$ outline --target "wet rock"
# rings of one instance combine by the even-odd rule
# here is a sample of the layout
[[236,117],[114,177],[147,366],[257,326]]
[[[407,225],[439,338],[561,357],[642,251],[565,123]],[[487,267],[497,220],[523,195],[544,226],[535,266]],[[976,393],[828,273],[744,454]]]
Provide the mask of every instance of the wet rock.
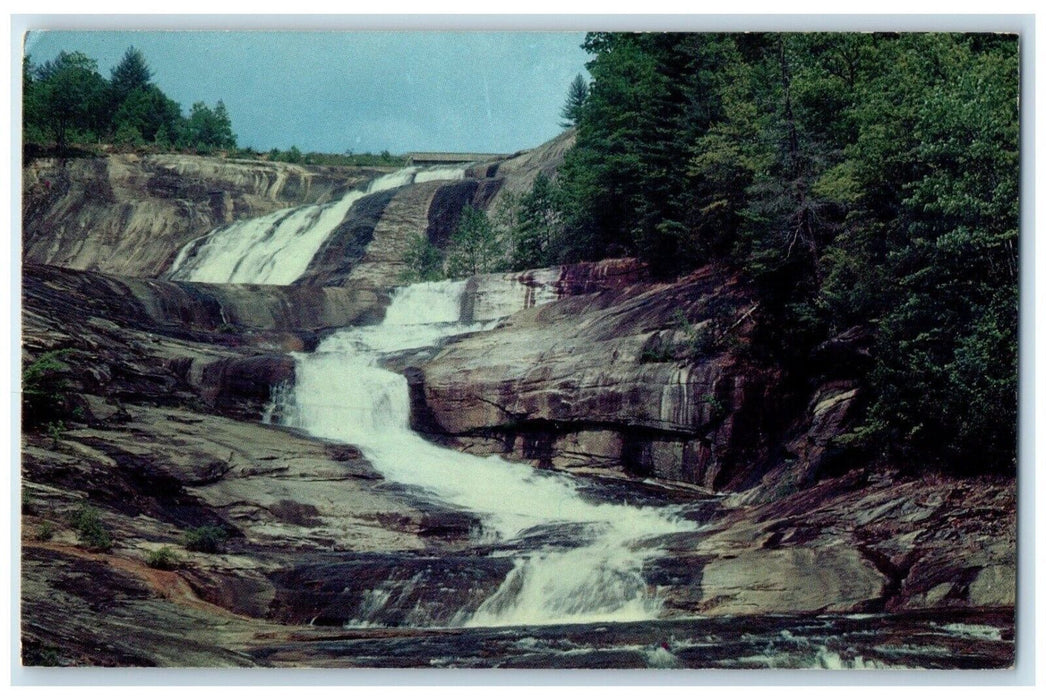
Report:
[[286,623],[331,626],[376,625],[394,627],[423,627],[447,625],[460,615],[473,611],[496,589],[511,568],[511,562],[501,559],[457,557],[424,558],[389,555],[341,557],[339,562],[297,566],[291,570],[273,575],[277,593],[269,612],[270,617]]
[[389,203],[396,194],[397,190],[387,190],[366,196],[357,201],[341,223],[334,230],[314,256],[305,272],[294,284],[298,286],[343,286],[353,267],[364,257],[367,248],[373,240],[375,228],[383,216]]
[[255,333],[258,342],[289,342],[289,335],[297,333],[300,348],[309,342],[309,333],[319,330],[380,320],[388,298],[382,294],[338,288],[288,287],[249,285],[217,285],[137,279],[28,264],[23,267],[23,305],[46,315],[90,321],[97,327],[107,324],[110,331],[128,327],[161,334],[209,341],[218,344],[243,344],[243,334]]
[[[649,339],[662,335],[675,344],[686,340],[677,314],[686,312],[700,324],[700,310],[714,298],[745,309],[744,289],[710,270],[676,284],[642,284],[616,288],[613,280],[601,292],[567,298],[515,314],[492,331],[453,340],[436,357],[408,376],[418,428],[458,439],[473,451],[500,452],[531,460],[540,466],[603,467],[616,463],[632,473],[723,488],[754,478],[767,456],[770,442],[785,429],[772,394],[780,372],[744,363],[727,352],[699,358],[647,357]],[[586,270],[581,287],[593,284],[594,271]],[[562,270],[560,279],[571,280],[569,268]]]
[[287,206],[322,201],[348,183],[365,181],[376,173],[359,169],[320,168],[262,161],[240,161],[176,154],[149,155],[117,154],[101,158],[38,159],[28,162],[23,173],[23,247],[27,261],[134,276],[158,276],[166,270],[181,247],[195,237],[231,220],[258,216]]

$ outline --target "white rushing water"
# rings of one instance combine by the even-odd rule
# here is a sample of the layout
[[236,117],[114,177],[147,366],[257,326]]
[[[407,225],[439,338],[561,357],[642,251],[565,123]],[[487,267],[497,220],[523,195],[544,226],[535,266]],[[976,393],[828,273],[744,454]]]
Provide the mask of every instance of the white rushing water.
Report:
[[[327,338],[313,353],[296,355],[296,386],[283,395],[282,420],[318,436],[355,443],[388,480],[421,487],[438,500],[478,514],[488,537],[507,543],[535,528],[571,527],[576,546],[533,546],[514,553],[514,567],[498,591],[471,615],[460,614],[455,624],[474,626],[637,620],[655,618],[659,604],[640,574],[643,562],[658,552],[642,540],[691,528],[665,510],[584,501],[572,479],[494,457],[476,457],[437,447],[409,430],[408,390],[405,378],[378,366],[382,354],[429,346],[450,335],[484,328],[482,324],[463,325],[459,320],[464,281],[417,284],[397,291],[382,325],[343,330]],[[490,294],[487,307],[508,313],[554,296],[522,285],[507,284],[507,293]],[[506,299],[515,294],[515,305]]]
[[375,179],[362,188],[350,190],[338,200],[323,204],[302,206],[280,210],[261,217],[240,221],[218,228],[191,242],[182,248],[168,276],[172,279],[198,282],[288,285],[303,275],[316,253],[334,230],[345,218],[356,202],[367,195],[400,187],[410,183],[437,180],[458,180],[464,176],[464,168],[443,168],[419,171],[417,167],[408,167]]

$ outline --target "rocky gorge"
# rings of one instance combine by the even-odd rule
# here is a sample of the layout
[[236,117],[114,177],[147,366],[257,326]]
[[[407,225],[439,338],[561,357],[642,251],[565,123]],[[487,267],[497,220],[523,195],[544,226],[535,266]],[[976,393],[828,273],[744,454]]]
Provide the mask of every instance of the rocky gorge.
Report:
[[[451,180],[418,177],[386,190],[362,192],[290,284],[261,284],[183,279],[173,269],[180,256],[201,255],[208,231],[296,207],[328,206],[387,173],[172,155],[30,161],[23,175],[23,383],[48,400],[40,411],[22,416],[22,639],[24,663],[38,665],[761,667],[775,663],[794,666],[1008,667],[1013,661],[1016,578],[1016,488],[1012,479],[923,473],[893,465],[848,462],[835,447],[863,399],[859,372],[870,345],[864,329],[850,328],[818,349],[819,376],[800,379],[746,351],[758,323],[757,305],[742,279],[711,266],[674,280],[655,280],[640,262],[624,259],[470,278],[450,300],[455,333],[380,354],[378,365],[405,378],[410,427],[430,441],[486,463],[501,459],[553,480],[565,478],[584,502],[670,513],[678,528],[657,534],[637,574],[642,596],[658,603],[649,620],[505,625],[466,625],[513,580],[520,563],[588,545],[582,522],[527,529],[493,541],[481,513],[388,475],[352,441],[320,437],[288,417],[308,363],[347,329],[386,328],[398,299],[409,239],[419,233],[444,246],[466,205],[494,208],[505,191],[524,191],[539,172],[553,173],[571,139],[569,134],[506,161],[464,166]],[[186,547],[188,533],[218,527],[225,538],[212,552]],[[85,511],[109,534],[108,547],[83,539]],[[170,566],[155,566],[163,548],[174,556]]]

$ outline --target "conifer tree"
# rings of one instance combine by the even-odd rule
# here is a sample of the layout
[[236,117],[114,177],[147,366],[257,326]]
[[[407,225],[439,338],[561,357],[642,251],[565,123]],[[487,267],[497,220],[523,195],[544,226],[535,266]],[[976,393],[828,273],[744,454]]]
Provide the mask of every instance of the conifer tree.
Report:
[[562,127],[567,128],[575,126],[580,119],[583,107],[588,94],[588,84],[579,73],[570,84],[566,103],[561,112],[561,116],[564,120],[561,124]]

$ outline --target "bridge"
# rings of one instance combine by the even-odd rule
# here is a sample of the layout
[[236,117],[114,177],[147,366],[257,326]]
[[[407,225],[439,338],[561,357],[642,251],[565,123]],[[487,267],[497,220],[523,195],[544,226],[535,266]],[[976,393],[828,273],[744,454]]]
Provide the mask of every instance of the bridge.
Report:
[[446,165],[463,164],[477,162],[486,162],[508,158],[516,154],[467,153],[433,152],[416,152],[406,154],[408,165],[424,166],[433,165]]

